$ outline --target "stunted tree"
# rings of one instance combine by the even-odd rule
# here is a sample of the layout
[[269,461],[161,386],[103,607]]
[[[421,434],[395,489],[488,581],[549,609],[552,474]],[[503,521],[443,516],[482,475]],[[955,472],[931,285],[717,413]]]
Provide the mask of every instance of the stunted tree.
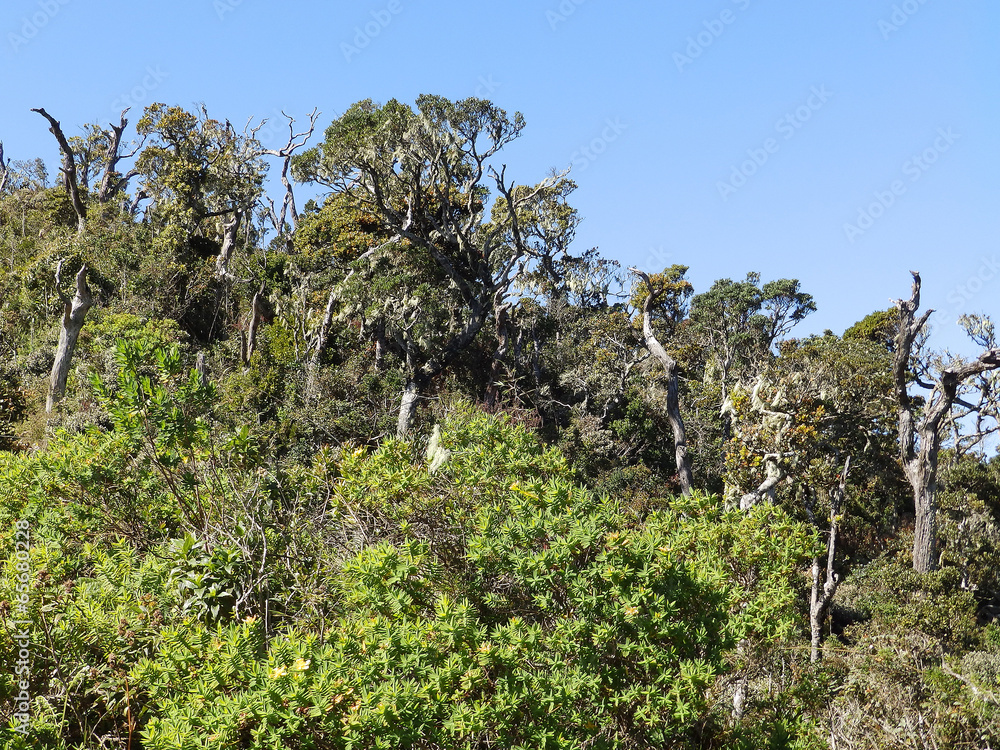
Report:
[[[564,194],[562,176],[551,176],[531,188],[516,185],[507,178],[505,165],[493,163],[499,151],[520,135],[525,123],[519,112],[512,117],[489,101],[473,98],[455,102],[436,96],[422,95],[413,108],[393,100],[381,107],[368,99],[354,105],[327,129],[324,142],[292,160],[293,175],[299,180],[319,183],[344,196],[356,210],[377,217],[389,239],[372,246],[353,263],[353,270],[330,298],[339,300],[341,314],[358,319],[371,337],[400,360],[405,379],[397,426],[397,435],[407,436],[420,397],[443,371],[452,366],[501,306],[518,276],[542,251],[533,241],[525,217]],[[492,197],[491,218],[486,215]]]
[[653,326],[654,315],[662,322],[673,328],[683,319],[687,300],[693,292],[693,287],[684,277],[688,269],[684,266],[675,265],[660,273],[651,276],[635,268],[630,269],[642,280],[644,287],[636,297],[635,302],[642,309],[642,329],[645,346],[663,368],[667,387],[666,409],[674,440],[676,467],[681,490],[684,495],[690,495],[693,488],[693,477],[684,424],[680,410],[678,377],[679,369],[676,359],[669,354],[658,339]]
[[[992,345],[971,361],[956,360],[943,368],[931,384],[914,374],[915,353],[913,347],[933,310],[928,309],[918,317],[921,283],[919,273],[912,271],[913,281],[910,299],[897,301],[900,312],[894,359],[894,391],[898,408],[898,424],[900,455],[904,471],[912,490],[915,508],[914,543],[912,557],[914,570],[922,573],[934,570],[938,564],[937,535],[937,490],[938,462],[944,428],[955,404],[977,410],[960,396],[960,390],[966,382],[980,374],[1000,368],[1000,348],[990,339]],[[930,391],[922,406],[909,392],[912,383]]]

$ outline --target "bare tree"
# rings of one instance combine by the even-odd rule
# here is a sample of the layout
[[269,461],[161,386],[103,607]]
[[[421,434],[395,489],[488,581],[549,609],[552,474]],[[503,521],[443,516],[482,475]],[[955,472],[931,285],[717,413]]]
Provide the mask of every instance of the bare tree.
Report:
[[45,411],[50,414],[54,406],[65,394],[67,377],[77,341],[88,311],[93,303],[93,297],[86,280],[87,267],[82,265],[76,276],[76,289],[74,297],[70,300],[60,289],[60,278],[63,260],[59,260],[55,276],[55,285],[64,307],[60,336],[50,377],[50,387]]
[[296,151],[307,143],[313,134],[319,113],[318,109],[314,109],[309,116],[309,129],[296,133],[294,127],[295,119],[282,111],[283,116],[287,118],[289,134],[285,145],[279,149],[261,149],[260,153],[281,158],[282,162],[281,180],[285,190],[280,211],[276,210],[273,200],[269,199],[269,215],[271,222],[279,236],[284,236],[289,250],[291,250],[292,234],[286,231],[286,223],[290,218],[292,232],[300,220],[294,197],[293,185],[288,177],[292,158]]
[[122,110],[118,126],[110,122],[111,133],[105,157],[105,168],[97,196],[98,202],[104,204],[115,198],[139,172],[134,168],[122,175],[117,172],[118,165],[122,160],[135,157],[145,141],[145,137],[136,143],[128,153],[122,153],[122,140],[124,131],[129,123],[125,116],[129,110]]
[[679,405],[678,365],[675,359],[668,354],[657,338],[652,327],[651,311],[659,300],[660,294],[646,273],[635,268],[630,268],[645,282],[648,292],[643,303],[643,335],[646,347],[663,367],[667,382],[667,413],[673,436],[675,447],[675,459],[681,490],[684,495],[691,495],[693,487],[693,477],[690,458],[687,451],[686,433]]
[[3,143],[0,141],[0,195],[2,195],[10,178],[9,161],[5,159],[4,154]]
[[86,225],[87,210],[79,190],[74,153],[65,136],[58,121],[53,118],[44,108],[35,108],[31,110],[38,113],[50,123],[50,130],[56,138],[63,155],[63,163],[61,169],[63,173],[65,185],[78,219],[78,234],[84,234]]
[[917,572],[929,572],[937,567],[937,481],[938,459],[944,425],[956,403],[968,407],[968,403],[959,398],[959,388],[968,380],[982,373],[1000,368],[1000,347],[991,347],[970,362],[957,361],[943,369],[933,384],[918,379],[914,382],[930,391],[918,419],[915,400],[909,393],[914,343],[933,310],[927,310],[917,319],[916,312],[919,307],[921,281],[918,273],[912,272],[913,282],[910,300],[896,300],[900,313],[893,372],[895,397],[897,402],[900,451],[904,472],[912,488],[916,513],[914,534],[913,567]]

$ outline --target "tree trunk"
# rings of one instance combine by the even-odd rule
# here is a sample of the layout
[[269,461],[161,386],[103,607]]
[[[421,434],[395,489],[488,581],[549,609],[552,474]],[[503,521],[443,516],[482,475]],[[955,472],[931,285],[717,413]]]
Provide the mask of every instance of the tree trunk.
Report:
[[921,573],[929,572],[937,568],[936,512],[937,508],[936,495],[937,450],[933,449],[933,456],[921,456],[921,460],[912,473],[907,472],[914,493],[915,511],[914,542],[912,556],[914,570]]
[[[815,663],[821,658],[822,632],[840,581],[834,567],[837,541],[846,492],[846,484],[850,466],[851,456],[847,457],[838,486],[830,494],[830,525],[828,539],[825,582],[822,578],[822,570],[819,557],[814,558],[812,569],[812,587],[810,607],[811,646],[810,660]],[[815,526],[815,520],[812,501],[807,506],[808,513]]]
[[397,427],[397,437],[404,440],[408,435],[415,413],[420,394],[420,387],[416,378],[411,378],[407,380],[401,399]]
[[687,452],[686,433],[679,405],[678,364],[666,351],[656,337],[652,328],[650,311],[655,301],[654,291],[647,275],[641,271],[635,270],[646,282],[649,291],[643,306],[643,336],[646,347],[662,365],[667,379],[667,401],[666,406],[675,446],[675,459],[682,495],[691,496],[693,488],[693,477],[690,458]]
[[[51,413],[55,405],[64,395],[70,366],[75,347],[87,313],[93,303],[91,291],[86,281],[86,266],[82,266],[76,277],[76,293],[71,301],[60,292],[64,306],[64,312],[60,335],[50,378],[50,387],[45,412]],[[58,290],[61,260],[56,273],[56,284]]]
[[233,251],[236,245],[239,228],[242,218],[242,213],[237,209],[224,223],[223,240],[220,252],[216,260],[216,275],[220,278],[230,278],[229,264]]
[[260,288],[254,295],[251,306],[251,313],[243,364],[248,366],[256,348],[257,338],[260,322],[270,322],[269,307],[266,299],[263,295],[265,287],[263,282]]

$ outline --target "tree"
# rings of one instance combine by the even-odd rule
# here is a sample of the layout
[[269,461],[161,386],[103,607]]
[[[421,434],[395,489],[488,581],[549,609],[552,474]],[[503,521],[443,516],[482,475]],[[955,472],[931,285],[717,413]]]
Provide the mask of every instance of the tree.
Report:
[[677,361],[667,353],[654,333],[652,320],[654,309],[661,313],[659,317],[674,326],[683,318],[685,303],[693,291],[691,284],[684,277],[688,267],[675,265],[652,277],[640,270],[631,268],[644,282],[645,290],[637,296],[641,299],[643,339],[648,350],[662,366],[667,380],[667,411],[674,440],[677,471],[682,493],[690,496],[693,486],[693,478],[684,425],[679,406],[678,367]]
[[[971,362],[957,360],[942,369],[932,384],[912,375],[915,359],[914,344],[933,310],[927,310],[917,319],[916,314],[919,307],[921,282],[919,273],[912,271],[913,281],[910,300],[897,300],[900,312],[894,359],[894,390],[898,411],[898,427],[901,459],[906,477],[912,490],[916,514],[912,560],[914,570],[923,574],[937,568],[937,475],[943,428],[954,405],[961,404],[975,408],[959,397],[959,390],[968,380],[979,374],[1000,368],[1000,348],[990,339],[992,345]],[[908,391],[912,381],[930,392],[918,416],[918,404]]]
[[[249,133],[238,134],[228,121],[222,123],[209,117],[203,106],[196,115],[179,108],[156,103],[149,106],[137,124],[138,134],[151,140],[139,156],[136,166],[142,177],[142,191],[153,203],[146,216],[164,225],[163,241],[183,246],[199,236],[215,242],[215,237],[220,237],[215,265],[217,277],[228,279],[230,258],[235,248],[240,227],[249,216],[261,193],[265,170],[259,145]],[[205,223],[218,218],[221,228]]]
[[[755,369],[768,360],[773,344],[816,308],[813,298],[800,290],[799,281],[792,279],[781,279],[761,284],[759,273],[750,272],[744,281],[735,282],[728,278],[716,281],[709,290],[693,297],[690,316],[694,330],[705,340],[711,367],[717,368],[720,391],[720,406],[725,404],[732,384],[741,377],[754,374]],[[723,429],[728,438],[728,421],[724,421]]]
[[[558,201],[565,184],[560,176],[551,176],[532,188],[516,186],[506,178],[506,166],[494,167],[491,162],[498,152],[521,134],[525,122],[518,112],[512,117],[488,101],[472,98],[456,102],[426,94],[417,99],[415,110],[394,100],[380,107],[368,99],[356,104],[326,130],[325,142],[292,160],[295,178],[321,184],[346,197],[359,210],[378,217],[390,239],[371,247],[357,260],[337,296],[380,344],[399,357],[405,376],[396,434],[407,435],[419,400],[434,379],[457,360],[504,301],[515,279],[541,251],[523,217],[546,202]],[[484,219],[490,192],[484,182],[488,176],[497,190],[490,220]]]

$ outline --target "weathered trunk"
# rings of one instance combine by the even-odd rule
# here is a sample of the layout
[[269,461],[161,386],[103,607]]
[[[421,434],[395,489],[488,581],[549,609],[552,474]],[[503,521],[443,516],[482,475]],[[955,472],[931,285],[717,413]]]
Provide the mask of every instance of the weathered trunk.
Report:
[[416,379],[412,378],[407,380],[401,399],[397,427],[397,438],[404,439],[408,436],[413,419],[415,415],[418,401],[420,396],[420,387]]
[[675,446],[675,459],[679,484],[683,495],[690,496],[693,490],[693,477],[690,458],[687,452],[686,433],[679,405],[678,364],[666,351],[656,337],[651,324],[651,309],[655,301],[655,295],[648,276],[640,271],[636,271],[645,281],[649,290],[643,306],[643,336],[646,347],[663,367],[667,381],[667,401],[666,406]]
[[921,451],[920,460],[912,472],[907,472],[914,493],[915,511],[914,542],[912,556],[914,570],[923,574],[936,569],[938,563],[936,537],[937,528],[936,517],[937,504],[936,499],[937,448]]
[[4,151],[2,142],[0,142],[0,195],[2,195],[8,182],[10,174],[7,162],[4,156]]
[[[77,341],[88,311],[93,303],[91,291],[86,281],[86,266],[82,266],[76,277],[76,291],[72,301],[63,296],[64,312],[60,335],[50,379],[50,387],[45,411],[50,414],[54,406],[64,396],[69,369]],[[56,274],[57,288],[59,280],[59,268]]]
[[230,276],[229,269],[229,263],[236,244],[239,227],[242,219],[242,213],[239,211],[235,211],[232,216],[227,219],[224,224],[223,239],[221,249],[216,261],[216,275],[220,278],[227,278]]
[[496,312],[496,328],[497,348],[492,359],[491,372],[486,392],[486,406],[493,407],[499,402],[500,392],[499,387],[507,361],[510,343],[509,326],[509,315],[510,303],[499,306]]
[[[819,557],[814,558],[812,569],[812,587],[810,607],[811,645],[810,661],[815,662],[821,658],[822,632],[840,581],[834,567],[839,528],[843,510],[851,458],[848,456],[837,488],[830,493],[830,523],[828,539],[825,581],[822,580],[822,569]],[[815,520],[812,504],[808,503],[807,509],[810,517],[815,525]]]
[[312,354],[308,363],[305,392],[305,401],[309,404],[315,397],[321,356],[326,343],[333,321],[337,297],[337,286],[332,286],[328,298],[320,328],[314,340],[312,347]]
[[671,359],[673,367],[665,367],[667,378],[667,408],[668,420],[672,430],[675,447],[675,461],[682,494],[691,495],[693,488],[693,476],[690,459],[687,452],[686,433],[679,405],[679,388],[676,363]]
[[764,458],[767,476],[758,487],[744,494],[740,500],[740,509],[745,511],[751,509],[767,497],[772,504],[775,500],[777,485],[787,477],[787,472],[780,462],[781,457],[776,454],[768,454]]
[[894,363],[894,390],[897,403],[901,462],[913,493],[915,512],[914,544],[912,556],[914,570],[923,573],[932,571],[937,567],[936,520],[937,471],[942,425],[956,402],[959,389],[965,381],[981,373],[1000,368],[1000,348],[991,348],[980,354],[977,359],[946,368],[932,388],[919,421],[915,418],[913,401],[908,393],[910,364],[913,344],[933,310],[927,310],[919,319],[914,316],[919,306],[921,281],[918,273],[912,272],[913,282],[910,300],[897,300],[900,314]]
[[244,365],[248,365],[256,349],[256,343],[260,323],[264,322],[268,322],[271,317],[269,313],[270,308],[266,299],[263,294],[264,290],[264,283],[254,295],[251,306],[251,314],[247,337],[247,344],[245,348]]

